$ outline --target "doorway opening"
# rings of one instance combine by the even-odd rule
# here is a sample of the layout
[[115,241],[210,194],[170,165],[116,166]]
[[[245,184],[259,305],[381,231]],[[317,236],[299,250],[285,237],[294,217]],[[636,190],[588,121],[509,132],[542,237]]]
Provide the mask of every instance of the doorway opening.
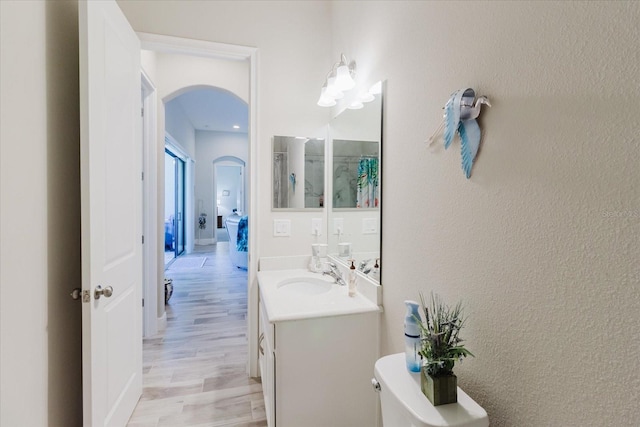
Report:
[[[157,402],[166,396],[155,392],[159,389],[172,391],[178,389],[183,400],[197,402],[202,408],[222,406],[224,399],[219,396],[233,389],[237,398],[245,401],[244,410],[234,414],[236,422],[249,420],[257,425],[266,425],[260,381],[249,376],[246,368],[249,361],[247,346],[248,293],[247,252],[238,249],[241,219],[246,205],[245,168],[249,153],[248,132],[212,130],[214,123],[194,129],[192,140],[188,139],[189,132],[177,132],[199,122],[197,115],[216,116],[215,108],[210,110],[207,96],[230,99],[232,94],[220,95],[219,91],[199,88],[186,91],[175,97],[165,97],[164,204],[164,247],[166,258],[164,277],[170,281],[171,292],[164,307],[167,321],[163,334],[143,340],[143,394],[130,419],[131,424],[150,420],[149,411],[154,406],[155,421],[181,425],[194,425],[204,421],[216,423],[230,421],[227,411],[203,411],[196,422],[193,411],[179,411]],[[248,103],[243,103],[241,123],[248,121]],[[185,229],[184,213],[197,221]],[[185,235],[195,237],[195,244],[184,244]],[[244,256],[244,268],[240,268],[237,258]],[[201,107],[205,111],[191,112],[193,106]],[[222,102],[221,108],[227,111],[232,108]],[[187,207],[190,203],[194,208],[190,215]],[[158,376],[159,371],[172,374]],[[238,220],[232,231],[233,219]],[[170,135],[181,135],[180,140]]]
[[217,228],[216,237],[217,242],[230,241],[229,231],[227,228],[227,219],[231,216],[243,216],[246,214],[245,209],[245,163],[241,158],[230,156],[223,156],[213,161],[214,174],[213,179],[213,188],[215,192],[216,208],[217,212],[216,225]]
[[[249,215],[249,230],[254,229],[258,221],[257,203],[258,197],[257,192],[251,190],[257,188],[259,146],[257,142],[257,80],[258,69],[256,48],[145,33],[137,33],[141,43],[144,64],[145,52],[160,54],[176,54],[192,60],[214,58],[227,60],[229,64],[248,64],[248,72],[245,78],[235,78],[232,83],[241,89],[236,93],[243,93],[242,97],[248,109],[248,123],[246,129],[248,144],[248,157],[246,161],[245,186],[245,204],[244,209]],[[149,175],[145,180],[146,189],[145,196],[149,198],[150,209],[145,212],[145,228],[155,236],[154,230],[163,230],[163,225],[157,223],[157,211],[152,208],[159,205],[154,202],[154,190],[162,185],[163,173],[155,167],[163,168],[162,151],[157,150],[157,146],[154,142],[161,138],[160,134],[164,129],[162,107],[169,93],[180,94],[175,92],[176,88],[167,90],[159,86],[155,90],[153,97],[148,97],[150,110],[158,106],[157,113],[153,112],[158,122],[157,126],[150,122],[145,125],[149,130],[148,148],[145,152],[145,173]],[[248,258],[247,280],[243,282],[247,292],[247,302],[248,308],[246,317],[248,357],[247,370],[251,376],[258,376],[257,356],[258,352],[257,340],[258,332],[257,314],[258,296],[256,280],[258,253],[257,233],[250,233],[248,240],[248,253],[253,254]],[[149,275],[145,286],[151,301],[144,305],[145,316],[160,329],[166,327],[167,318],[164,308],[164,287],[162,282],[163,266],[157,264],[153,248],[161,249],[163,242],[150,235],[148,250]],[[187,224],[187,253],[192,248],[197,251],[199,245],[210,245],[214,237],[200,231],[203,241],[195,240],[198,234],[190,232],[199,230],[199,197],[196,196],[189,207],[194,211],[187,215],[194,225]],[[189,78],[189,67],[183,65],[171,74],[172,78]],[[213,217],[211,213],[207,220],[209,231],[212,227]],[[195,166],[193,161],[187,165],[188,182],[190,175],[189,168]],[[155,71],[162,64],[157,63],[148,70]],[[160,82],[161,80],[152,74],[150,80]],[[187,182],[188,192],[194,186]],[[205,74],[209,76],[216,76],[219,72]],[[189,243],[189,232],[194,240]],[[213,207],[214,202],[205,205]],[[209,174],[209,183],[213,180]],[[189,85],[182,84],[183,89]],[[156,328],[150,327],[149,332]]]

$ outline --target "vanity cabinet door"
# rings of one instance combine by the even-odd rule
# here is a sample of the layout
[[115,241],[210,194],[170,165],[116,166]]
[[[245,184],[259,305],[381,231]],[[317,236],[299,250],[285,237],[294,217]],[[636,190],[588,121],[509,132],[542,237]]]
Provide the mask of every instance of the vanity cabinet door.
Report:
[[371,390],[371,378],[375,362],[378,357],[378,328],[379,312],[363,313],[275,322],[275,403],[277,427],[348,427],[377,425],[377,394]]
[[269,323],[262,301],[259,306],[260,313],[259,318],[259,365],[265,404],[265,409],[268,427],[275,427],[275,358],[273,346],[274,338],[274,325]]

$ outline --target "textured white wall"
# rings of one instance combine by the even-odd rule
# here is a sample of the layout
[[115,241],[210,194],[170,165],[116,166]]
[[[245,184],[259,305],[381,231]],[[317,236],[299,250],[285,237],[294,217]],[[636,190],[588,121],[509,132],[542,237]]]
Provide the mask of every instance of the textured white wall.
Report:
[[154,51],[145,50],[141,50],[141,67],[144,71],[149,79],[153,82],[153,81],[157,81],[156,59],[157,53]]
[[165,114],[165,131],[181,144],[180,145],[191,158],[195,158],[195,130],[179,103],[169,101],[165,106],[164,110]]
[[[118,1],[119,5],[136,31],[160,34],[248,46],[258,47],[258,107],[259,111],[257,172],[259,184],[257,190],[260,215],[258,229],[259,257],[310,253],[311,235],[311,217],[326,217],[317,213],[271,213],[271,139],[273,135],[288,135],[314,137],[325,137],[330,111],[316,105],[320,88],[335,58],[329,56],[331,35],[327,30],[329,26],[329,6],[328,2],[306,1],[302,2],[284,1],[218,1],[212,2],[190,1]],[[291,238],[273,237],[273,219],[283,217],[292,219],[292,234]]]
[[[640,93],[640,2],[385,2],[334,2],[332,7],[334,55],[343,52],[357,60],[359,72],[388,80],[384,139],[383,263],[384,329],[382,354],[402,351],[403,300],[418,297],[418,292],[438,291],[447,301],[465,300],[469,321],[463,335],[475,356],[456,368],[461,386],[488,410],[492,426],[628,426],[640,424],[640,268],[640,179],[637,105]],[[461,172],[459,142],[445,152],[440,141],[430,150],[424,142],[437,126],[450,92],[467,86],[489,96],[494,106],[482,112],[483,143],[470,181]]]
[[[638,238],[640,234],[637,118],[640,4],[633,2],[495,2],[334,2],[330,8],[321,2],[133,2],[119,2],[136,30],[260,47],[259,137],[262,155],[268,155],[272,134],[321,136],[326,113],[315,106],[318,88],[333,58],[342,52],[358,60],[358,75],[370,81],[387,78],[384,198],[384,353],[402,351],[402,300],[434,289],[450,300],[465,299],[470,317],[465,337],[476,356],[457,368],[462,386],[488,410],[493,426],[588,425],[637,425],[640,421],[639,303]],[[75,2],[0,2],[1,32],[1,266],[0,425],[81,425],[79,308],[66,294],[80,283],[77,69],[77,7]],[[494,107],[483,112],[484,143],[471,180],[463,179],[457,148],[428,150],[422,142],[436,127],[449,92],[470,85],[491,97]],[[292,215],[295,235],[290,239],[270,239],[272,213],[259,226],[266,231],[260,246],[265,255],[289,254],[307,249],[310,214]],[[270,189],[261,183],[259,210],[270,212]],[[260,169],[260,182],[269,182],[270,168]],[[16,159],[29,158],[28,174]]]
[[78,426],[82,424],[81,343],[81,303],[68,297],[73,288],[81,286],[80,259],[80,203],[78,75],[78,25],[77,2],[15,1],[0,1],[0,94],[0,332],[0,426]]

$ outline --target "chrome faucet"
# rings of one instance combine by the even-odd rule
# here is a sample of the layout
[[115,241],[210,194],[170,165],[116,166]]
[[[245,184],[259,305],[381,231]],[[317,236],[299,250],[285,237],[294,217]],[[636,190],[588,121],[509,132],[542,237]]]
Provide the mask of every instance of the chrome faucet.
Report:
[[331,263],[326,263],[330,270],[324,271],[323,270],[323,275],[328,275],[335,279],[335,281],[338,285],[342,286],[346,286],[346,283],[341,274],[340,271],[336,265],[337,264]]
[[361,261],[358,267],[358,269],[364,273],[365,274],[370,274],[368,273],[372,270],[371,259],[368,259]]

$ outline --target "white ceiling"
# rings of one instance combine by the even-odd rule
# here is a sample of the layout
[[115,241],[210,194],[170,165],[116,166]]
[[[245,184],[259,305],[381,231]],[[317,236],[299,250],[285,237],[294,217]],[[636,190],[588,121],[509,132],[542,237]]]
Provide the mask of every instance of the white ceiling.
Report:
[[[194,89],[178,96],[167,103],[177,103],[191,122],[196,130],[248,133],[248,104],[232,93],[222,89],[210,88],[204,88],[202,89]],[[233,125],[238,125],[240,129],[234,129]]]

